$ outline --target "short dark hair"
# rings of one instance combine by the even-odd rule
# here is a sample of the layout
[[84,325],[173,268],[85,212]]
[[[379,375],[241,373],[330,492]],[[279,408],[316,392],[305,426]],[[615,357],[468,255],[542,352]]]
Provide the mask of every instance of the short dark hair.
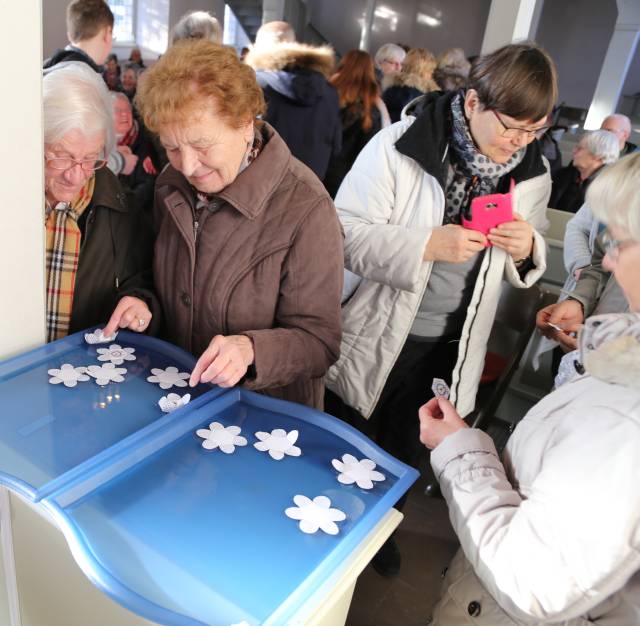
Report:
[[106,26],[113,28],[114,22],[114,16],[108,4],[103,0],[74,0],[67,6],[67,31],[69,38],[72,42],[78,42],[87,40],[92,38],[96,35]]
[[484,108],[494,110],[516,119],[526,121],[537,121],[550,114],[557,99],[557,77],[555,65],[549,54],[537,44],[530,42],[506,45],[491,53],[477,58],[473,64],[468,78],[468,88],[474,89],[478,94],[479,99]]

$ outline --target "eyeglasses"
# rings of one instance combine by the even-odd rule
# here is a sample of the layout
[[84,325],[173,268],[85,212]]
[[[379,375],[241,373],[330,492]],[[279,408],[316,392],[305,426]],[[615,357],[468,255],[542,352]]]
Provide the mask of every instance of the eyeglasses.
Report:
[[636,244],[638,242],[630,238],[622,240],[616,239],[607,231],[605,231],[602,236],[602,245],[607,255],[614,261],[618,259],[621,250],[630,245]]
[[48,166],[56,170],[65,171],[71,169],[77,165],[80,165],[81,169],[86,172],[92,172],[102,168],[107,164],[107,160],[103,159],[95,159],[77,160],[69,158],[53,158],[45,157],[45,160]]
[[545,126],[535,129],[527,129],[507,126],[502,120],[498,113],[495,110],[491,109],[491,111],[499,122],[503,128],[502,136],[508,138],[514,139],[524,137],[529,141],[533,140],[533,139],[542,137],[549,128],[549,126]]

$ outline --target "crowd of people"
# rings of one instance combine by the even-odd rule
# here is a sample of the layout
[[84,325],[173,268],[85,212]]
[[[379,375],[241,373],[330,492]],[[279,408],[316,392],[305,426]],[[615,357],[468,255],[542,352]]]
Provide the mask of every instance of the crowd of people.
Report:
[[[578,142],[572,162],[552,175],[540,139],[548,133],[558,95],[555,62],[534,42],[511,44],[469,62],[459,47],[436,56],[425,49],[386,44],[374,55],[351,49],[336,63],[334,50],[300,43],[286,21],[263,24],[244,58],[222,43],[220,23],[206,12],[187,13],[173,29],[169,49],[148,68],[136,48],[122,69],[112,51],[113,14],[104,0],[73,0],[66,11],[70,43],[44,63],[44,120],[47,331],[50,342],[87,327],[103,325],[105,336],[120,328],[158,335],[198,357],[189,382],[238,386],[321,409],[363,430],[371,419],[379,446],[414,467],[427,447],[462,548],[449,569],[432,624],[637,624],[640,611],[640,467],[635,456],[640,446],[640,204],[635,193],[640,170],[640,154],[630,154],[628,119],[614,114]],[[558,386],[521,420],[501,460],[490,437],[463,421],[473,410],[503,279],[521,290],[533,286],[546,271],[547,207],[575,212],[565,247],[570,272],[563,299],[539,312],[537,324],[558,355]],[[468,226],[486,197],[509,203],[511,218],[482,228]],[[383,575],[398,574],[402,557],[392,536],[373,560]],[[433,379],[444,380],[449,394],[434,396]]]

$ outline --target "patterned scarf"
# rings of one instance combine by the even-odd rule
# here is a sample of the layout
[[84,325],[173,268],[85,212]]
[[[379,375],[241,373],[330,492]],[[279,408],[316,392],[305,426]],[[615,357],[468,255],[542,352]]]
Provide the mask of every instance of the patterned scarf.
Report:
[[81,234],[77,221],[91,201],[95,185],[95,174],[85,184],[77,198],[71,203],[60,202],[45,211],[46,217],[46,254],[47,342],[52,341],[67,335],[70,325],[76,275],[80,250]]
[[523,159],[526,148],[522,148],[512,155],[505,164],[497,164],[479,152],[470,133],[463,107],[463,94],[461,91],[452,101],[451,106],[453,123],[451,163],[448,172],[445,197],[446,204],[443,224],[461,224],[462,215],[469,207],[473,197],[495,193],[499,179],[514,169]]

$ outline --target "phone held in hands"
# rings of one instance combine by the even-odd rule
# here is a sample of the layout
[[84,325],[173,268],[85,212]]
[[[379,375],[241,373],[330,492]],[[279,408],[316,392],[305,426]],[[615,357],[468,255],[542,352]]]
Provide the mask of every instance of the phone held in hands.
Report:
[[[486,236],[494,228],[505,222],[509,222],[513,220],[512,200],[512,194],[515,183],[511,179],[510,191],[505,194],[498,193],[494,194],[479,196],[472,199],[470,210],[470,219],[464,216],[462,220],[462,226],[480,232]],[[486,247],[493,244],[487,242]]]

